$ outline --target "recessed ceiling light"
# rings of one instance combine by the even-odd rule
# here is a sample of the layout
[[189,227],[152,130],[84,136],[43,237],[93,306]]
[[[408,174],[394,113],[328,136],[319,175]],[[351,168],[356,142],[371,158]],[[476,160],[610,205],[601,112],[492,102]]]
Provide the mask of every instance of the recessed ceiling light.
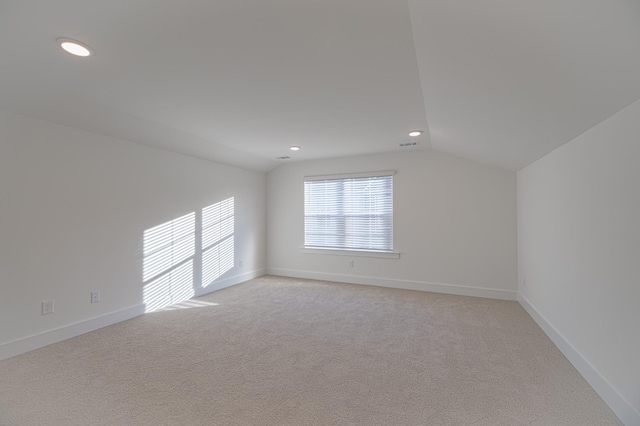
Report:
[[409,131],[409,136],[414,137],[421,135],[424,132],[421,130],[415,130],[410,132]]
[[300,147],[298,146],[292,146],[291,145],[290,150],[295,151],[301,150],[300,149]]
[[87,45],[81,42],[74,40],[66,38],[58,38],[56,41],[65,51],[76,56],[86,57],[94,54],[93,50]]

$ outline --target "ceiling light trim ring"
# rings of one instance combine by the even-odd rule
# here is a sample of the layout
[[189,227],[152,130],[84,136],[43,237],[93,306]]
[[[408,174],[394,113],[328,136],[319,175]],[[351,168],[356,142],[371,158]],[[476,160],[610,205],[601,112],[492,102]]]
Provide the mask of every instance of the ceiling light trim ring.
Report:
[[85,43],[74,39],[64,37],[60,37],[56,39],[56,43],[64,50],[68,53],[77,56],[82,57],[86,57],[95,55],[95,51],[89,46]]

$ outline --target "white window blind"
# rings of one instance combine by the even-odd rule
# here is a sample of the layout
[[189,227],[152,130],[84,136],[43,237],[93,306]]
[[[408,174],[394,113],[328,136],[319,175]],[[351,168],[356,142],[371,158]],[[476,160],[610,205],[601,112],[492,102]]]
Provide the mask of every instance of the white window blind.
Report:
[[332,177],[307,177],[304,182],[305,194],[305,248],[322,248],[389,251],[393,250],[393,172],[379,172],[363,175]]

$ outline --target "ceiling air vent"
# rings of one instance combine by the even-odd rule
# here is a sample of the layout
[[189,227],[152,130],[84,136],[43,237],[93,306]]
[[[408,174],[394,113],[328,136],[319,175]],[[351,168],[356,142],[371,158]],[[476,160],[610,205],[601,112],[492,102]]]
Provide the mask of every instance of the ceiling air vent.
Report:
[[412,147],[419,146],[419,142],[417,141],[411,141],[409,142],[403,142],[399,143],[399,146],[402,147]]
[[290,159],[290,157],[288,156],[282,156],[280,157],[276,157],[277,160],[283,160]]

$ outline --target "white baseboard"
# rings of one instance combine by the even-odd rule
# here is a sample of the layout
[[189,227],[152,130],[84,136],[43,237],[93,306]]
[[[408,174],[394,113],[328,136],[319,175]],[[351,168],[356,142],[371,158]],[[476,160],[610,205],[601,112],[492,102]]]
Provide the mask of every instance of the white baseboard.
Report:
[[197,289],[194,297],[199,297],[209,293],[229,287],[261,276],[266,274],[266,268],[262,268],[257,270],[251,271],[223,279],[215,281],[206,287]]
[[[1,344],[0,345],[0,360],[8,358],[55,343],[111,325],[145,314],[145,306],[142,304],[114,312],[47,331]],[[265,274],[265,269],[263,268],[258,270],[252,271],[217,281],[206,287],[199,289],[194,297],[198,297],[233,285],[238,284]]]
[[133,318],[140,315],[144,314],[144,305],[137,305],[107,314],[40,333],[5,343],[0,345],[0,360],[15,356],[36,349],[55,343],[120,322]]
[[518,293],[518,301],[551,340],[598,394],[625,425],[640,425],[640,414],[589,362],[521,293]]
[[402,289],[423,291],[467,296],[488,298],[506,300],[517,300],[517,292],[515,291],[465,286],[448,284],[403,280],[339,274],[326,273],[278,268],[267,268],[267,274],[281,276],[329,281],[385,287]]

